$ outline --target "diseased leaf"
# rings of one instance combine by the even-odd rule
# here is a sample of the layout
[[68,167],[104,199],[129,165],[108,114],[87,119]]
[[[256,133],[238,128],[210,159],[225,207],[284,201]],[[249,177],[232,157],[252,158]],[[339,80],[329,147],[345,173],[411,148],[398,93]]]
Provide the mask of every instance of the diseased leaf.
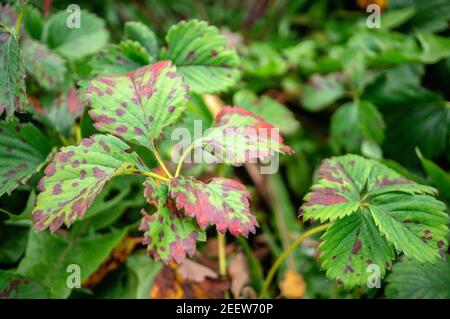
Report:
[[10,271],[0,270],[0,299],[41,299],[48,298],[49,294],[46,288],[37,280],[32,280],[24,276],[15,273]]
[[369,141],[374,142],[379,145],[384,141],[384,126],[383,118],[376,107],[371,102],[361,101],[359,103],[353,102],[347,103],[339,107],[332,117],[331,122],[331,136],[334,142],[341,147],[347,152],[354,153],[360,153],[364,141]]
[[26,109],[27,100],[25,78],[26,77],[24,64],[18,42],[13,32],[5,27],[0,25],[0,68],[3,72],[0,72],[0,116],[5,112],[7,117],[11,117],[14,112],[22,112]]
[[0,121],[0,196],[6,193],[10,194],[16,187],[25,182],[32,175],[39,170],[44,163],[47,156],[50,152],[51,148],[48,143],[46,137],[34,126],[30,123],[24,124],[20,124],[14,121]]
[[280,129],[283,134],[291,134],[297,131],[300,126],[294,115],[287,107],[268,96],[263,96],[259,98],[250,90],[240,90],[233,97],[233,103],[253,112],[255,115],[260,116],[268,121],[272,125]]
[[238,55],[234,49],[226,47],[227,40],[224,36],[220,34],[217,28],[213,26],[209,26],[206,22],[197,20],[192,20],[187,22],[183,21],[171,27],[166,35],[167,49],[161,52],[161,59],[167,59],[172,61],[176,65],[178,70],[185,78],[186,83],[192,92],[199,93],[215,93],[223,91],[235,84],[240,75],[238,68],[240,61]]
[[157,185],[154,180],[148,179],[145,183],[145,195],[149,203],[157,207],[158,211],[150,216],[145,212],[139,229],[145,232],[144,244],[148,246],[148,253],[156,260],[162,260],[165,264],[169,264],[173,261],[178,263],[182,263],[186,256],[192,257],[195,251],[197,241],[206,241],[206,233],[200,229],[194,220],[184,216],[179,212],[172,199],[168,197],[168,184]]
[[92,68],[92,73],[96,76],[102,76],[116,74],[124,74],[133,71],[150,63],[151,59],[145,50],[138,42],[129,40],[125,41],[121,41],[118,45],[109,45],[105,48],[88,63]]
[[83,114],[84,106],[78,92],[74,87],[70,87],[67,91],[62,93],[54,99],[48,104],[44,104],[42,108],[38,110],[39,115],[43,117],[43,122],[48,122],[49,126],[53,128],[65,136],[70,136],[72,126],[77,119]]
[[39,231],[48,228],[54,233],[63,223],[69,226],[78,218],[82,217],[86,210],[108,181],[115,176],[139,173],[146,169],[142,162],[136,153],[127,153],[129,147],[119,139],[110,135],[95,135],[89,138],[83,139],[80,145],[76,146],[63,147],[55,156],[52,162],[45,168],[45,175],[38,184],[41,192],[37,197],[36,206],[31,217],[35,223],[34,228]]
[[0,4],[0,23],[10,28],[14,27],[17,20],[17,15],[15,11],[13,9],[10,4],[6,3],[7,4]]
[[94,121],[94,125],[98,130],[110,133],[129,141],[135,142],[152,149],[152,140],[158,138],[165,127],[176,122],[185,109],[188,98],[188,87],[183,85],[183,81],[169,61],[162,61],[139,69],[128,74],[108,76],[92,80],[86,92],[87,100],[92,108],[89,114]]
[[373,263],[379,265],[382,277],[395,255],[394,250],[420,262],[435,262],[447,248],[448,218],[445,205],[431,196],[437,191],[429,186],[420,185],[406,179],[392,170],[377,162],[354,155],[346,155],[325,160],[320,169],[320,179],[312,188],[311,192],[305,196],[306,203],[301,208],[304,220],[313,219],[328,220],[334,222],[323,236],[324,241],[320,247],[322,251],[321,258],[323,268],[327,270],[327,276],[335,279],[346,287],[365,286],[368,277],[367,266]]
[[48,46],[64,56],[71,59],[78,59],[98,52],[107,42],[109,34],[105,27],[105,22],[94,14],[84,10],[79,12],[80,21],[79,28],[75,25],[69,28],[68,23],[74,24],[76,22],[70,11],[62,10],[50,17],[45,24],[42,39]]
[[57,88],[64,82],[66,71],[65,61],[58,55],[47,48],[47,46],[39,42],[28,38],[23,41],[22,48],[23,57],[26,69],[36,80],[42,87],[48,90]]
[[387,277],[386,281],[388,282],[385,293],[388,298],[405,299],[450,299],[450,260],[442,261],[435,264],[422,264],[405,259],[393,266],[392,273]]
[[249,206],[249,201],[250,195],[244,185],[232,179],[218,178],[213,178],[206,184],[189,177],[184,177],[180,176],[171,180],[169,188],[171,197],[175,202],[178,209],[183,210],[184,214],[197,220],[198,225],[204,230],[209,223],[215,225],[218,231],[223,234],[228,230],[235,236],[244,235],[246,238],[250,232],[254,233],[258,224],[255,217],[250,213]]
[[31,279],[37,280],[49,288],[51,298],[68,298],[72,289],[67,285],[70,274],[76,274],[76,268],[68,268],[69,266],[78,265],[79,267],[80,280],[84,281],[106,260],[114,248],[126,235],[128,229],[124,229],[102,234],[92,234],[86,237],[79,238],[59,236],[48,232],[31,232],[26,251],[25,256],[21,261],[16,272]]
[[125,22],[124,29],[124,33],[127,39],[133,40],[139,43],[145,48],[152,58],[152,60],[156,60],[159,52],[158,42],[155,33],[147,26],[140,22],[133,21]]
[[290,154],[294,151],[289,147],[283,144],[283,140],[276,128],[269,124],[260,116],[255,116],[253,112],[244,109],[240,107],[228,107],[223,108],[216,117],[213,126],[206,131],[201,138],[194,141],[192,146],[194,150],[203,148],[207,154],[211,154],[216,158],[212,160],[220,161],[234,165],[240,165],[246,162],[254,162],[258,159],[263,161],[273,156],[277,153],[286,153]]

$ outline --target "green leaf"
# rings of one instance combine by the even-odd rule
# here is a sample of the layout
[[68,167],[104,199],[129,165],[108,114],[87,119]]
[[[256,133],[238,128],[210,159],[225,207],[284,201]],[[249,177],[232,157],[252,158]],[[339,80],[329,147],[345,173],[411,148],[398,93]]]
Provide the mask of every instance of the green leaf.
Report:
[[439,191],[440,196],[446,199],[447,202],[450,203],[450,174],[446,172],[435,163],[425,158],[417,148],[416,152],[429,178]]
[[113,249],[123,238],[127,234],[127,229],[109,232],[105,234],[94,234],[79,239],[62,237],[48,232],[31,232],[25,256],[19,265],[17,272],[20,274],[36,280],[48,287],[50,290],[50,297],[55,298],[67,298],[71,291],[67,284],[68,277],[75,274],[68,271],[68,266],[77,264],[80,268],[80,280],[82,281],[88,278],[104,261],[110,254]]
[[92,80],[86,92],[87,100],[92,109],[89,113],[94,122],[94,126],[100,131],[110,133],[129,141],[135,142],[152,149],[152,141],[160,136],[164,128],[176,122],[184,111],[189,97],[187,93],[188,89],[183,83],[182,79],[176,72],[175,67],[171,65],[170,61],[163,61],[139,69],[128,74],[108,76]]
[[41,13],[37,7],[31,5],[27,5],[24,10],[23,21],[25,31],[33,38],[40,41],[43,29],[43,18]]
[[192,257],[195,251],[197,240],[202,241],[206,240],[206,233],[200,229],[194,220],[184,216],[180,213],[172,200],[168,198],[168,184],[157,185],[153,179],[148,179],[145,183],[145,195],[150,204],[157,206],[158,211],[150,216],[145,211],[139,230],[144,231],[144,244],[148,246],[148,253],[156,260],[161,260],[167,265],[174,261],[178,263],[182,263],[186,256]]
[[267,78],[275,76],[280,76],[284,74],[287,70],[288,66],[286,62],[276,50],[270,45],[266,43],[259,42],[253,43],[244,51],[244,54],[242,66],[245,74],[256,77],[261,78]]
[[301,210],[304,220],[317,219],[334,222],[323,236],[324,242],[320,245],[322,252],[321,258],[323,268],[327,270],[327,276],[348,288],[365,285],[368,278],[367,265],[374,263],[380,267],[382,278],[395,255],[394,250],[420,262],[436,262],[446,249],[448,244],[446,239],[448,232],[448,216],[445,212],[446,206],[431,196],[437,191],[429,186],[420,185],[406,179],[394,171],[377,162],[354,155],[346,155],[325,160],[320,167],[320,179],[312,188],[311,192],[305,196],[305,202]]
[[431,34],[432,33],[417,32],[417,37],[422,47],[422,61],[425,63],[429,63],[433,64],[441,60],[450,56],[450,39]]
[[347,152],[354,153],[360,153],[363,142],[366,140],[375,142],[380,145],[384,139],[384,129],[385,127],[382,115],[380,114],[378,110],[372,103],[365,101],[361,101],[357,102],[350,102],[343,105],[335,112],[331,119],[331,137],[335,143]]
[[49,294],[46,288],[37,280],[33,280],[10,271],[0,270],[0,299],[41,299],[48,298]]
[[436,32],[443,31],[448,28],[448,22],[450,19],[450,3],[446,0],[428,0],[426,1],[415,1],[416,11],[415,15],[411,21],[411,26],[416,29],[431,32]]
[[95,135],[89,138],[83,139],[80,145],[64,147],[56,154],[52,162],[45,168],[45,175],[38,184],[41,192],[37,197],[36,206],[31,217],[35,223],[34,228],[38,230],[49,228],[54,233],[63,223],[69,226],[78,218],[82,217],[87,209],[109,180],[115,176],[133,174],[147,170],[136,153],[127,153],[129,147],[119,139],[110,135]]
[[235,84],[240,75],[238,68],[240,61],[238,56],[235,50],[226,47],[227,43],[225,36],[221,35],[216,27],[208,25],[205,21],[192,20],[187,22],[181,22],[171,27],[166,36],[167,48],[161,52],[161,59],[167,59],[172,61],[176,65],[179,72],[184,76],[185,80],[191,91],[198,93],[216,93],[227,90],[231,86]]
[[256,116],[252,112],[239,107],[225,107],[217,114],[213,126],[206,131],[203,136],[192,143],[193,150],[205,149],[203,156],[214,155],[212,161],[219,161],[238,166],[244,163],[259,160],[265,161],[277,153],[283,153],[292,154],[293,150],[289,147],[283,144],[283,140],[276,129],[265,121],[262,117]]
[[34,126],[30,123],[24,124],[20,124],[14,121],[0,121],[0,196],[6,192],[9,194],[19,185],[26,182],[29,177],[39,170],[44,163],[47,156],[51,150],[46,137]]
[[8,118],[12,116],[14,112],[22,112],[26,109],[27,100],[25,80],[25,69],[21,53],[17,39],[12,31],[0,25],[0,68],[2,71],[0,74],[0,116],[5,112]]
[[442,261],[435,264],[422,264],[405,259],[393,266],[392,272],[386,279],[388,283],[384,292],[388,298],[403,299],[450,299],[450,260]]
[[404,24],[405,22],[409,20],[415,15],[416,11],[415,6],[410,6],[412,7],[407,7],[399,9],[391,10],[390,8],[387,12],[383,12],[382,21],[382,27],[384,28],[393,29],[398,27]]
[[0,264],[14,264],[18,262],[20,258],[23,254],[25,250],[27,243],[29,231],[29,227],[26,227],[11,225],[0,224]]
[[250,195],[245,186],[235,180],[222,178],[213,178],[206,184],[189,177],[184,177],[180,176],[171,180],[169,188],[171,197],[175,202],[178,209],[183,210],[184,214],[192,218],[195,218],[199,226],[204,230],[209,223],[215,225],[218,231],[223,234],[228,230],[235,236],[244,235],[246,238],[250,232],[255,234],[255,229],[258,225],[255,217],[250,213],[249,206],[249,199]]
[[272,125],[280,129],[283,134],[290,134],[296,132],[300,126],[294,115],[287,107],[268,96],[257,97],[256,94],[249,90],[242,90],[235,93],[233,97],[233,103],[246,109],[251,111],[256,115],[266,119]]
[[72,22],[74,17],[71,12],[63,10],[50,17],[45,24],[42,38],[45,43],[52,49],[66,57],[72,59],[78,59],[96,53],[108,42],[109,34],[105,27],[105,22],[94,14],[84,10],[79,11],[80,23],[80,27],[69,27],[67,23]]
[[318,74],[313,75],[310,79],[310,83],[305,87],[302,97],[302,103],[303,107],[309,111],[315,112],[323,110],[336,101],[341,98],[345,96],[345,90],[344,86],[342,82],[342,74],[338,73],[333,73],[322,76]]
[[102,76],[116,74],[124,74],[133,71],[150,63],[151,58],[142,46],[138,42],[129,40],[125,41],[121,41],[118,45],[111,44],[105,48],[88,63],[92,68],[92,73],[96,76]]
[[142,23],[134,21],[125,22],[124,29],[125,38],[135,41],[139,43],[145,48],[152,58],[152,60],[156,60],[159,53],[159,49],[156,35],[152,30]]
[[49,90],[57,88],[64,82],[66,71],[65,61],[60,56],[53,52],[45,45],[37,41],[30,39],[25,39],[22,44],[22,49],[23,57],[26,69],[36,80],[43,88]]

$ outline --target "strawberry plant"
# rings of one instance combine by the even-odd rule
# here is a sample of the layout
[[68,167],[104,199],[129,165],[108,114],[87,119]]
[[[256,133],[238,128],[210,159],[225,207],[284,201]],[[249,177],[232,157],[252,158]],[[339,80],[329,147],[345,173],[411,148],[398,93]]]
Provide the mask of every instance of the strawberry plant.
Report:
[[[69,2],[19,0],[0,5],[0,298],[386,298],[449,298],[448,275],[450,179],[450,118],[448,82],[450,76],[449,7],[445,1],[308,1],[272,2],[259,6],[252,2],[232,1],[212,3],[170,2],[80,1],[75,5]],[[366,7],[373,3],[380,8],[382,28],[369,27]]]

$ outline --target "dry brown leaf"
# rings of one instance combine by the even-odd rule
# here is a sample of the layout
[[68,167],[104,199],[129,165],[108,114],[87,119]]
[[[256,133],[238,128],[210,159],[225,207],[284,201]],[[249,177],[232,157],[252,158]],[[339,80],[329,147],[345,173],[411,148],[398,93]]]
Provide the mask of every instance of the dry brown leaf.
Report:
[[249,270],[247,262],[245,256],[242,252],[239,252],[231,258],[228,268],[228,272],[231,279],[231,291],[235,299],[236,298],[240,298],[242,294],[242,289],[249,283],[250,279]]
[[[179,265],[171,264],[170,266],[166,266],[158,273],[150,293],[150,298],[157,299],[204,299],[208,298],[215,299],[224,298],[224,294],[229,288],[229,281],[219,278],[210,278],[205,276],[203,281],[198,281],[191,279],[185,277],[186,268],[183,275],[179,271]],[[195,279],[199,279],[195,275]],[[194,276],[188,275],[192,278]]]
[[301,298],[304,296],[306,289],[306,285],[302,276],[299,272],[291,269],[287,269],[284,275],[283,279],[280,284],[281,295],[286,298]]
[[205,266],[188,259],[187,259],[177,268],[177,273],[184,277],[184,279],[192,280],[196,282],[200,282],[204,281],[207,277],[210,278],[217,278],[218,274],[211,269]]

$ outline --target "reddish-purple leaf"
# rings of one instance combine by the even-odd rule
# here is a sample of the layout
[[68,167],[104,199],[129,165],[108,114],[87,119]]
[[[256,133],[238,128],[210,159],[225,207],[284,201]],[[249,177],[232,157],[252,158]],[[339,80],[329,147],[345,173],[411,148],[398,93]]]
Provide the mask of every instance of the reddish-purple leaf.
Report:
[[209,223],[215,225],[218,231],[223,234],[227,229],[235,236],[244,235],[246,238],[250,232],[254,233],[258,224],[255,217],[250,213],[249,206],[249,201],[250,195],[245,186],[234,180],[222,178],[215,178],[206,184],[191,177],[184,177],[180,176],[171,180],[170,185],[170,195],[174,200],[178,209],[183,210],[186,215],[190,217],[195,217],[200,227],[204,230]]

